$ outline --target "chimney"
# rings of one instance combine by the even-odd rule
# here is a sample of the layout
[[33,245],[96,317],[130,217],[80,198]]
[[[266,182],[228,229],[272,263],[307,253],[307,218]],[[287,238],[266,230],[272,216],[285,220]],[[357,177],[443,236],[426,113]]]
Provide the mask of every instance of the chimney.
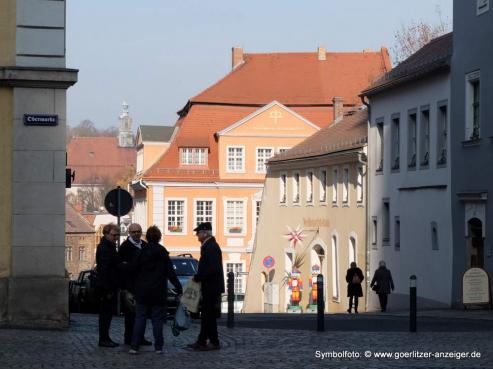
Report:
[[244,61],[243,56],[243,48],[239,47],[233,47],[232,50],[232,69],[234,69]]
[[333,97],[333,120],[335,121],[343,117],[344,112],[343,109],[343,98],[341,97]]
[[317,51],[318,55],[318,59],[319,61],[323,61],[326,60],[326,49],[323,47],[318,47]]

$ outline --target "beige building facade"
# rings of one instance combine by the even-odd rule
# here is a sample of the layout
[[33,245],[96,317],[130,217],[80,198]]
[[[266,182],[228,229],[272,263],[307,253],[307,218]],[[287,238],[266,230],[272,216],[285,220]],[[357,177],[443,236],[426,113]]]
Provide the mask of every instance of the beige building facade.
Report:
[[[325,312],[344,312],[348,307],[346,275],[350,262],[355,261],[364,272],[366,264],[366,135],[367,113],[363,109],[343,118],[318,132],[290,150],[273,158],[269,162],[247,287],[244,308],[244,312],[314,312],[316,308],[316,299],[314,278],[321,273],[324,277]],[[364,311],[363,300],[360,304],[360,310]],[[298,292],[299,300],[294,296],[293,291]],[[362,288],[366,296],[365,281]]]

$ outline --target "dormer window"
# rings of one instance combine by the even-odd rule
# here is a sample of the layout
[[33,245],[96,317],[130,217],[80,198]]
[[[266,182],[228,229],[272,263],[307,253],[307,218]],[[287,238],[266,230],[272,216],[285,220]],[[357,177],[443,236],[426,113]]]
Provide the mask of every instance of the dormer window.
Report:
[[181,165],[207,165],[207,148],[180,148],[180,156],[181,160],[180,161]]

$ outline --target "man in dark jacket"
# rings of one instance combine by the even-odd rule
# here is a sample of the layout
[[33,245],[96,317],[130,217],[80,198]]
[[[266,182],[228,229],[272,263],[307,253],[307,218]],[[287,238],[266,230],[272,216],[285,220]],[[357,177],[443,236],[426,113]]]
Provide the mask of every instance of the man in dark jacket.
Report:
[[354,303],[354,312],[358,314],[358,298],[363,296],[362,288],[361,284],[364,278],[363,274],[360,268],[358,268],[356,262],[351,262],[350,267],[347,271],[346,278],[346,282],[348,283],[347,290],[347,295],[349,298],[349,304],[348,313],[351,313],[352,308]]
[[136,269],[135,289],[136,309],[136,315],[135,322],[131,344],[130,354],[138,354],[139,346],[144,333],[145,323],[148,315],[150,315],[153,327],[154,345],[156,353],[162,354],[164,341],[163,336],[163,327],[166,317],[167,290],[168,279],[174,286],[179,297],[182,293],[182,287],[176,274],[168,252],[159,242],[161,239],[161,233],[157,226],[150,226],[146,233],[147,246],[143,247],[135,263]]
[[[221,294],[225,291],[224,284],[224,278],[222,258],[222,253],[218,244],[212,234],[212,227],[210,222],[206,222],[198,225],[194,230],[199,241],[202,245],[197,274],[193,278],[194,281],[201,282],[201,291],[202,295],[201,310],[201,329],[197,341],[189,346],[195,350],[204,351],[215,350],[219,350],[220,346],[217,329],[217,319],[220,315],[221,299]],[[209,339],[209,345],[206,344]]]
[[379,268],[375,272],[372,280],[370,286],[378,294],[381,308],[381,312],[385,312],[387,307],[388,296],[394,288],[394,284],[390,270],[386,268],[386,264],[383,260],[379,262]]
[[[135,322],[135,306],[130,306],[129,298],[135,295],[135,283],[136,275],[135,271],[130,270],[129,267],[137,257],[141,249],[147,245],[146,241],[141,240],[142,233],[142,229],[140,225],[136,223],[133,223],[128,226],[129,236],[119,247],[118,254],[120,261],[120,280],[122,292],[122,308],[124,315],[125,328],[124,331],[124,343],[130,346],[133,333],[133,329]],[[153,345],[143,337],[142,338],[140,344],[144,346]]]
[[120,235],[118,226],[112,223],[103,226],[103,236],[97,248],[96,255],[96,292],[100,303],[99,320],[99,346],[104,347],[115,347],[119,345],[110,339],[109,332],[112,318],[116,305],[116,297],[118,286],[118,257],[116,247],[116,243]]

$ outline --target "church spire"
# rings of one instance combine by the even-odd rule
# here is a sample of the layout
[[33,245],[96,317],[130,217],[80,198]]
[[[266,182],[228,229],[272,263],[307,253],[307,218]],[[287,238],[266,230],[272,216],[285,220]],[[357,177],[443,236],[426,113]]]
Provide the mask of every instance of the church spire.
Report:
[[119,117],[120,122],[119,135],[119,147],[134,147],[134,139],[132,131],[132,119],[129,114],[129,105],[125,99],[122,104],[122,112]]

